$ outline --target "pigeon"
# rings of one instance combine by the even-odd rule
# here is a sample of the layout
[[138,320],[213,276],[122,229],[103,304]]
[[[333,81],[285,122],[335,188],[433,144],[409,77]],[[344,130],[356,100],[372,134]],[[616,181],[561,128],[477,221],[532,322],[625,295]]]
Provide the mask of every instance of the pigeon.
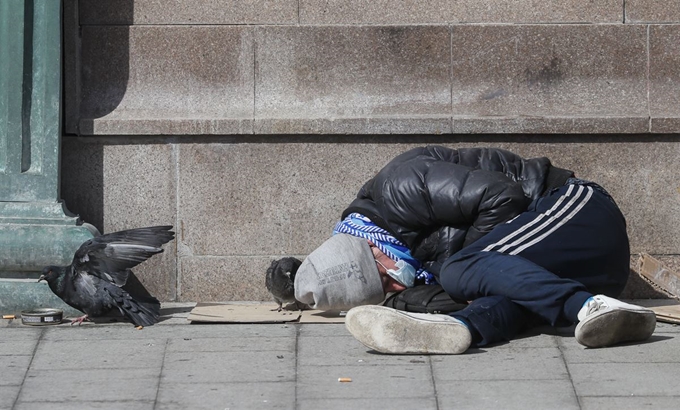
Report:
[[278,308],[272,309],[280,312],[283,308],[283,303],[295,303],[296,309],[303,310],[309,306],[297,301],[294,296],[294,282],[296,273],[302,261],[292,257],[285,257],[278,260],[274,260],[266,271],[265,284],[268,291],[272,294],[274,299],[278,304]]
[[75,253],[72,263],[67,266],[48,266],[44,268],[38,282],[45,280],[52,291],[68,305],[85,313],[85,315],[74,320],[71,324],[80,324],[91,317],[103,316],[116,309],[136,326],[150,326],[158,322],[160,311],[160,302],[152,296],[133,295],[123,288],[130,275],[131,269],[156,254],[163,252],[161,246],[174,238],[173,226],[156,226],[120,231],[95,237],[83,243]]

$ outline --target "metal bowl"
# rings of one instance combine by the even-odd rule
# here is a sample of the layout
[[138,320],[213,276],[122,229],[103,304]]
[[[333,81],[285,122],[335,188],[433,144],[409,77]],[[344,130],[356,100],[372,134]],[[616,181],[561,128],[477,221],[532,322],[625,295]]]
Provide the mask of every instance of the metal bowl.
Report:
[[22,323],[25,325],[40,326],[61,324],[63,317],[63,311],[59,309],[47,308],[37,308],[39,309],[26,310],[21,312]]

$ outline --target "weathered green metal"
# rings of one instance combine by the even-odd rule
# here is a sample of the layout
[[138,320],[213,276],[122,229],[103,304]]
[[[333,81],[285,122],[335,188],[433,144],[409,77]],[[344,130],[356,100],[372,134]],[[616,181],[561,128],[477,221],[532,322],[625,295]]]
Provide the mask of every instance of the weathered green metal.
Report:
[[97,234],[96,229],[68,212],[59,201],[59,185],[61,70],[61,0],[0,0],[0,310],[10,312],[57,303],[46,285],[35,282],[44,265],[69,264],[75,251],[81,243]]
[[58,198],[59,176],[59,157],[61,62],[61,1],[43,0],[3,0],[0,4],[0,116],[0,140],[2,144],[0,158],[0,201],[40,201],[53,202]]

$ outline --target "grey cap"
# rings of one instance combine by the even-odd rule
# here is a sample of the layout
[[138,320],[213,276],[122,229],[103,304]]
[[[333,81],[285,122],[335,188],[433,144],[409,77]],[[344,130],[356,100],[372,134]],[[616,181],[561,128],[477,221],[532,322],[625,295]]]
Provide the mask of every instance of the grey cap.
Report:
[[294,286],[296,300],[309,305],[314,309],[327,310],[346,310],[356,306],[381,303],[385,296],[380,277],[373,254],[370,249],[367,240],[347,234],[336,234],[326,241],[309,255],[303,262],[296,273]]

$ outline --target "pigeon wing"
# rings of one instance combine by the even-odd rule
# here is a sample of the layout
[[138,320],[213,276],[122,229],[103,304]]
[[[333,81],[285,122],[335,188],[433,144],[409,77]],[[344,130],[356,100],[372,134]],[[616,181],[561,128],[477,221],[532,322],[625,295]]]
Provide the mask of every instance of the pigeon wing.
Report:
[[158,226],[121,231],[99,236],[89,240],[82,244],[75,254],[72,265],[75,272],[86,272],[118,286],[123,286],[127,281],[131,268],[143,262],[155,254],[163,252],[161,246],[174,238],[174,232],[170,231],[173,226]]

